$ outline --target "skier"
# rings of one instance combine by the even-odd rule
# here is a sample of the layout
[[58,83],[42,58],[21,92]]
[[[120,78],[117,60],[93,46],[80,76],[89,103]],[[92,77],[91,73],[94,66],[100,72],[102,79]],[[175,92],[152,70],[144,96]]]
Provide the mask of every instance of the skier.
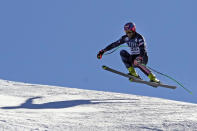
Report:
[[[134,68],[138,68],[146,75],[147,75],[150,80],[150,82],[153,82],[160,83],[160,82],[150,70],[141,64],[145,64],[145,66],[148,62],[148,57],[146,49],[146,44],[144,39],[143,36],[136,32],[136,27],[134,23],[130,22],[124,25],[124,30],[126,34],[127,35],[123,35],[118,41],[114,42],[109,45],[104,49],[100,50],[96,57],[99,59],[101,59],[103,54],[108,51],[112,49],[121,45],[122,44],[127,43],[130,48],[130,52],[131,51],[129,54],[126,50],[122,50],[121,49],[120,54],[122,60],[129,72],[129,75],[131,75],[137,78],[141,79],[139,75],[136,72]],[[129,80],[132,81],[132,79]]]

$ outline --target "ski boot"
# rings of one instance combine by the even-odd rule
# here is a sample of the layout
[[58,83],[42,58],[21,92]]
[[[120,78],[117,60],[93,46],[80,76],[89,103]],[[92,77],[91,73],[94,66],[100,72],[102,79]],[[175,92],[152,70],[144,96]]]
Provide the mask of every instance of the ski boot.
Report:
[[[128,68],[129,73],[127,74],[133,76],[139,79],[142,79],[140,77],[136,72],[134,68],[134,66],[133,68],[132,66]],[[129,77],[129,81],[132,82],[134,80],[130,78]]]
[[160,82],[153,73],[150,73],[148,76],[150,80],[150,82],[160,83]]

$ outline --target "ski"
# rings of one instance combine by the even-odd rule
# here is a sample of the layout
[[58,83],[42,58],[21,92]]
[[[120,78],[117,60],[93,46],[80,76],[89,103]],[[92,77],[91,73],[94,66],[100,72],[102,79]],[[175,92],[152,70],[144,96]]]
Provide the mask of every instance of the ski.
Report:
[[140,79],[137,78],[127,74],[113,69],[109,67],[103,65],[102,67],[103,69],[116,74],[129,78],[133,79],[132,80],[132,82],[141,83],[151,86],[156,88],[160,86],[161,87],[170,88],[171,89],[175,89],[178,87],[174,86],[173,86],[161,83],[150,82]]

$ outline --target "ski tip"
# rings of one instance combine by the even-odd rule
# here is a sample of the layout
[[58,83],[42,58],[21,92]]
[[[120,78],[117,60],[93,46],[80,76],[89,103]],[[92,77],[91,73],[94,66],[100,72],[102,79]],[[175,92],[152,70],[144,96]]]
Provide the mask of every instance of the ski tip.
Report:
[[102,68],[105,69],[108,67],[103,65]]

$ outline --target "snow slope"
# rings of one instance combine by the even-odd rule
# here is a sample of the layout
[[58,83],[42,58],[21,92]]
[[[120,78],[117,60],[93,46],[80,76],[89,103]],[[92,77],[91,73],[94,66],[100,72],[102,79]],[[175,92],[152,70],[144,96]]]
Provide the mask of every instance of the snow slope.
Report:
[[0,130],[5,131],[9,130],[14,131],[27,131],[31,130],[40,131],[44,130],[55,131],[128,131],[144,131],[148,130],[155,131],[160,131],[164,130],[171,131],[197,131],[197,105],[195,104],[174,101],[156,98],[116,93],[86,90],[62,87],[49,86],[45,85],[36,85],[0,80]]

